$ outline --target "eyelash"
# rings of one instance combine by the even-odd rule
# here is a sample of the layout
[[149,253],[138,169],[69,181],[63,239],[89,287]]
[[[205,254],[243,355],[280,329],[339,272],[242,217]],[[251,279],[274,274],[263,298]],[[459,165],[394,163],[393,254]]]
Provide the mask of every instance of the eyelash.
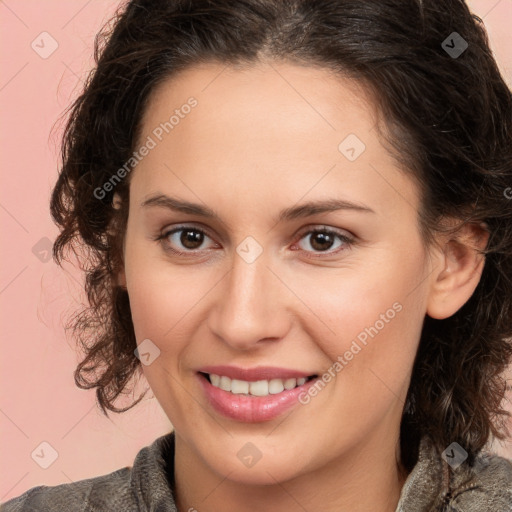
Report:
[[[345,245],[332,252],[321,252],[311,255],[306,256],[313,259],[326,257],[335,255],[343,251],[351,248],[355,243],[354,239],[333,229],[324,227],[325,228],[317,228],[301,233],[299,241],[308,236],[315,234],[322,233],[335,236]],[[179,256],[190,257],[201,250],[191,251],[180,251],[173,248],[169,245],[165,244],[165,240],[171,235],[180,231],[189,230],[197,232],[209,238],[211,238],[205,230],[195,226],[178,226],[159,235],[153,240],[159,241],[165,250]],[[309,251],[302,251],[308,254],[310,254]]]

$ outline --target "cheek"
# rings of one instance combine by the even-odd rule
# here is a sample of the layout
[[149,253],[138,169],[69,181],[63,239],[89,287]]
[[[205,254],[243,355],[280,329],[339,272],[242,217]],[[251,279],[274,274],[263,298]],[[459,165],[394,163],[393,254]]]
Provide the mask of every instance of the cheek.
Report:
[[209,290],[215,285],[215,279],[208,277],[211,272],[207,269],[202,273],[194,269],[193,265],[172,266],[164,255],[154,255],[155,251],[149,251],[141,244],[132,243],[125,256],[127,286],[129,295],[131,312],[137,343],[149,338],[159,349],[158,365],[143,366],[144,372],[149,376],[156,373],[161,365],[168,370],[176,371],[181,363],[186,359],[195,330],[203,321],[204,312],[202,307]]
[[376,265],[363,272],[355,269],[342,275],[309,276],[303,275],[299,281],[300,285],[296,289],[297,295],[307,297],[306,306],[316,314],[309,326],[318,325],[318,330],[313,339],[323,340],[325,348],[330,352],[338,352],[344,348],[347,341],[357,338],[364,343],[365,337],[369,337],[368,330],[375,334],[375,328],[380,336],[390,332],[415,330],[423,315],[421,295],[424,290],[420,287],[415,289],[415,284],[419,283],[422,270],[418,263],[399,261],[393,262],[382,255],[380,267]]
[[402,392],[407,383],[417,349],[425,314],[426,282],[421,284],[425,272],[421,248],[418,244],[416,253],[413,246],[406,260],[398,251],[381,252],[374,263],[366,266],[364,273],[354,268],[352,272],[344,272],[344,276],[328,276],[324,279],[301,279],[301,294],[309,299],[307,303],[311,310],[320,313],[308,323],[310,337],[315,340],[330,361],[341,363],[331,370],[342,378],[336,379],[336,388],[341,387],[347,403],[354,399],[362,404],[379,396],[392,400]]
[[125,272],[133,323],[138,341],[145,338],[161,339],[186,312],[188,301],[186,297],[194,294],[194,284],[189,277],[185,278],[184,272],[176,272],[165,259],[165,255],[156,251],[154,246],[157,242],[146,240],[133,229],[133,235],[128,229],[125,258]]

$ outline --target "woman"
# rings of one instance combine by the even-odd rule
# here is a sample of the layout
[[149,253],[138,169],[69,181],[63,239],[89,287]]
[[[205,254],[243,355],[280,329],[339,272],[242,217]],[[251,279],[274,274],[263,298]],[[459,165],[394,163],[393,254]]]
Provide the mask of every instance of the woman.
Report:
[[291,511],[512,511],[512,462],[487,452],[488,441],[507,437],[504,371],[512,358],[512,200],[512,97],[493,60],[483,26],[461,0],[271,1],[134,0],[126,4],[96,42],[97,67],[72,109],[64,138],[62,170],[52,195],[51,212],[61,231],[53,252],[59,263],[70,249],[81,255],[91,307],[76,317],[75,332],[86,353],[75,374],[79,387],[95,388],[102,411],[123,412],[114,403],[134,377],[143,374],[175,429],[138,453],[133,465],[108,475],[52,487],[38,486],[3,505],[2,511],[26,510]]

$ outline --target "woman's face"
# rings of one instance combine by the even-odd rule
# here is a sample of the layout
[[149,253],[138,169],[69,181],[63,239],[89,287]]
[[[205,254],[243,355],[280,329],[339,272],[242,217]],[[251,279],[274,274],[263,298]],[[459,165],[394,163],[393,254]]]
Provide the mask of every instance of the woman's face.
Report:
[[[125,242],[125,271],[122,277],[127,287],[143,371],[155,395],[174,426],[183,451],[205,468],[243,483],[275,483],[343,460],[393,458],[405,399],[425,313],[433,267],[422,245],[417,215],[420,195],[412,180],[401,171],[379,140],[373,106],[353,83],[337,78],[326,70],[274,63],[243,70],[212,64],[188,70],[155,90],[144,116],[139,162],[131,175],[129,217]],[[209,372],[237,377],[233,393],[211,385],[200,372],[208,373],[212,366],[230,366]],[[271,379],[269,396],[246,396],[248,382]],[[279,391],[295,375],[320,377],[293,390]],[[236,369],[275,368],[275,373],[236,374]],[[250,387],[255,394],[267,394],[266,382]],[[178,202],[194,203],[194,208],[178,210],[170,207]],[[224,377],[222,387],[231,383]]]

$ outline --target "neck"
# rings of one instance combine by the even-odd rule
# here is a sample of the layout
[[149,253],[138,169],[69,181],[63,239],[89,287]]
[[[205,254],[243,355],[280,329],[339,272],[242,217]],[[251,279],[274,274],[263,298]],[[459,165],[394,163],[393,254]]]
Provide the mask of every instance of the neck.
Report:
[[275,480],[270,485],[255,485],[234,481],[227,475],[216,473],[183,438],[176,434],[175,471],[175,487],[174,494],[179,512],[214,512],[220,510],[224,512],[281,512],[285,510],[292,512],[303,512],[307,510],[321,510],[325,512],[361,512],[369,510],[377,512],[395,512],[407,474],[402,466],[395,462],[401,459],[397,443],[390,443],[389,439],[399,439],[388,435],[384,437],[377,436],[370,442],[366,439],[326,465],[284,481]]

